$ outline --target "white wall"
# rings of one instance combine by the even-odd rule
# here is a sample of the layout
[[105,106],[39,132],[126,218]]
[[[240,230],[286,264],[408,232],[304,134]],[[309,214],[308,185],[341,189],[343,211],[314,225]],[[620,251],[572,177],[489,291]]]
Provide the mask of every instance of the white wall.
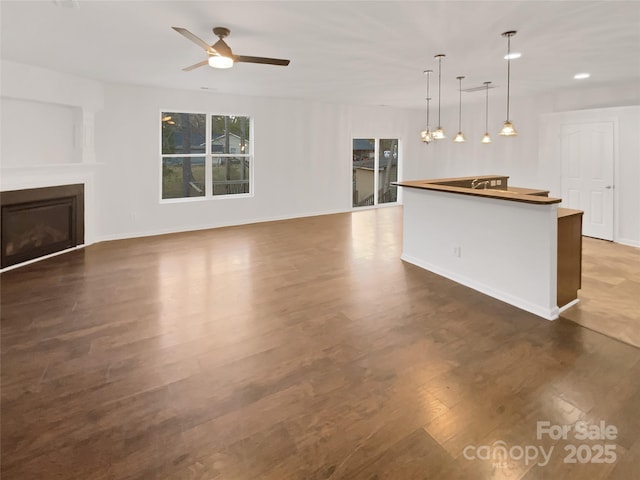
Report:
[[[492,138],[492,144],[482,144],[480,141],[485,131],[485,110],[484,103],[463,104],[463,116],[462,129],[468,141],[461,143],[453,143],[458,124],[458,108],[442,109],[442,123],[447,135],[446,139],[423,146],[425,157],[425,176],[432,178],[494,174],[510,176],[510,184],[535,188],[544,188],[544,179],[538,178],[537,152],[538,148],[538,111],[541,107],[539,99],[524,98],[512,99],[511,103],[512,119],[519,133],[518,137],[502,137],[498,135],[504,121],[504,100],[498,92],[491,92],[490,97],[489,132]],[[468,95],[482,95],[476,92]]]
[[[287,99],[249,97],[111,84],[105,86],[105,108],[96,115],[96,150],[99,161],[104,164],[99,181],[99,238],[105,239],[147,235],[351,210],[351,138],[355,136],[399,138],[403,158],[414,158],[421,145],[413,140],[417,134],[412,125],[415,112],[385,107],[363,107]],[[247,198],[221,198],[191,202],[160,203],[160,111],[187,111],[250,115],[254,121],[254,196]]]
[[99,82],[52,70],[20,63],[2,60],[1,65],[1,88],[3,97],[28,99],[32,101],[77,107],[94,112],[100,110],[103,104],[103,87]]
[[0,157],[3,167],[13,167],[75,163],[80,162],[80,149],[76,147],[75,130],[80,114],[79,108],[27,100],[2,97],[0,101],[1,125],[0,133],[2,140],[1,144]]
[[34,66],[3,60],[1,64],[0,100],[1,116],[0,128],[2,143],[0,167],[29,167],[59,165],[66,165],[72,163],[95,163],[94,140],[94,114],[103,107],[103,85],[98,82]]
[[[448,136],[446,140],[422,146],[421,154],[404,166],[412,175],[404,179],[434,178],[491,174],[502,174],[510,176],[509,184],[515,186],[549,189],[553,196],[560,196],[561,161],[548,137],[548,130],[539,128],[548,114],[574,110],[588,110],[596,109],[609,119],[612,115],[608,107],[640,106],[640,86],[634,83],[605,87],[582,88],[533,97],[511,97],[511,117],[519,133],[518,137],[500,137],[498,133],[505,116],[504,92],[491,91],[489,102],[489,129],[493,142],[487,145],[480,143],[485,124],[484,102],[466,103],[463,95],[463,122],[462,129],[468,141],[458,145],[452,141],[457,130],[458,112],[456,107],[442,110],[442,123]],[[640,123],[638,115],[619,107],[616,114],[620,127],[618,134],[619,155],[617,169],[620,181],[616,186],[618,216],[616,241],[636,246],[640,245],[640,177],[638,173],[640,158],[638,142],[640,137]],[[421,129],[424,120],[416,119],[416,129]],[[465,95],[480,95],[473,93]]]

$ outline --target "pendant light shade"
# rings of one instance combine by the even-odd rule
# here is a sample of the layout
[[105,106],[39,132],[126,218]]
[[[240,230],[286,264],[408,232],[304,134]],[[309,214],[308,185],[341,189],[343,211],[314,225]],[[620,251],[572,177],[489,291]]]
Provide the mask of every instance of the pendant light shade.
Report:
[[428,144],[433,141],[433,135],[430,129],[430,117],[429,106],[431,98],[430,97],[430,74],[433,70],[425,70],[424,73],[426,77],[426,129],[421,132],[421,139],[424,143]]
[[500,135],[505,136],[516,136],[517,132],[510,119],[510,66],[511,58],[510,41],[511,37],[517,33],[516,31],[508,31],[503,33],[502,32],[502,36],[507,37],[508,44],[507,59],[508,66],[507,85],[507,96],[506,119],[501,130],[499,133]]
[[454,138],[454,142],[461,143],[466,141],[465,137],[461,130],[461,96],[462,90],[461,85],[462,79],[466,78],[463,76],[459,76],[455,78],[457,78],[459,82],[459,125],[458,132]]
[[446,138],[444,131],[442,128],[443,127],[438,127],[432,134],[433,139],[436,140],[440,140]]
[[466,139],[463,133],[459,131],[454,138],[454,142],[459,143],[461,143],[466,141]]
[[438,125],[437,129],[433,133],[433,139],[438,140],[446,138],[444,131],[441,125],[441,66],[442,58],[446,56],[443,54],[439,54],[434,57],[438,59],[439,68],[438,85]]
[[488,102],[489,86],[492,82],[488,81],[487,82],[483,82],[485,86],[486,93],[485,112],[485,133],[481,141],[484,145],[485,144],[491,143],[491,138],[488,132]]
[[518,134],[514,127],[512,122],[509,121],[505,121],[502,128],[500,132],[500,135],[505,136],[514,136],[518,135]]

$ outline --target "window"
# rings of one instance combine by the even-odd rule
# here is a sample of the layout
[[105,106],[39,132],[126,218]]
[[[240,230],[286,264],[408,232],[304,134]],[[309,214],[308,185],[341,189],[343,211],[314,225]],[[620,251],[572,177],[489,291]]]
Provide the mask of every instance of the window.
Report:
[[249,153],[250,145],[250,117],[239,116],[235,117],[227,116],[211,116],[212,179],[213,195],[222,195],[250,193],[250,157]]
[[[251,161],[252,157],[250,117],[174,112],[161,112],[162,145],[161,150],[162,177],[161,198],[166,199],[190,198],[195,197],[207,198],[251,193]],[[205,132],[209,132],[209,142]]]
[[352,207],[358,207],[369,206],[397,202],[397,187],[391,183],[398,180],[398,165],[399,161],[398,144],[398,139],[354,138],[352,145],[352,192],[353,196]]

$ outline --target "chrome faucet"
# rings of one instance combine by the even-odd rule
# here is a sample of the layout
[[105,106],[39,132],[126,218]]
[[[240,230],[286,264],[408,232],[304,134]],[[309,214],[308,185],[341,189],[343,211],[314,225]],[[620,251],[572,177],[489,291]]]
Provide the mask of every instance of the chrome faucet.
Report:
[[489,181],[479,181],[477,178],[472,180],[471,184],[471,188],[474,189],[478,189],[482,188],[485,189],[489,186]]

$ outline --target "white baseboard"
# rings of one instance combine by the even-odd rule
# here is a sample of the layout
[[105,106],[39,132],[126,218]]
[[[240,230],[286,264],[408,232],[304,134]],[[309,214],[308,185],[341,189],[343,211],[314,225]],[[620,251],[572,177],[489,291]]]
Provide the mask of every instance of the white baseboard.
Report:
[[548,320],[556,320],[559,316],[559,308],[556,306],[550,308],[545,306],[533,304],[526,300],[495,289],[490,286],[469,278],[460,275],[437,266],[408,255],[402,254],[401,258],[402,260],[437,274],[504,302]]
[[23,262],[16,264],[0,269],[0,273],[2,273],[18,268],[41,261],[50,258],[66,253],[80,249],[85,248],[88,244],[84,244],[73,247],[60,251]]
[[621,244],[638,248],[640,248],[640,241],[633,240],[627,239],[618,239],[614,242]]
[[559,313],[561,313],[579,303],[580,299],[576,299],[559,308]]
[[331,210],[307,213],[288,215],[283,215],[252,219],[246,219],[235,222],[228,222],[212,224],[187,226],[187,227],[161,229],[142,232],[132,232],[119,234],[100,236],[94,243],[100,242],[135,238],[139,238],[176,233],[205,230],[235,226],[284,220],[325,215],[351,212],[351,210],[343,210]]

